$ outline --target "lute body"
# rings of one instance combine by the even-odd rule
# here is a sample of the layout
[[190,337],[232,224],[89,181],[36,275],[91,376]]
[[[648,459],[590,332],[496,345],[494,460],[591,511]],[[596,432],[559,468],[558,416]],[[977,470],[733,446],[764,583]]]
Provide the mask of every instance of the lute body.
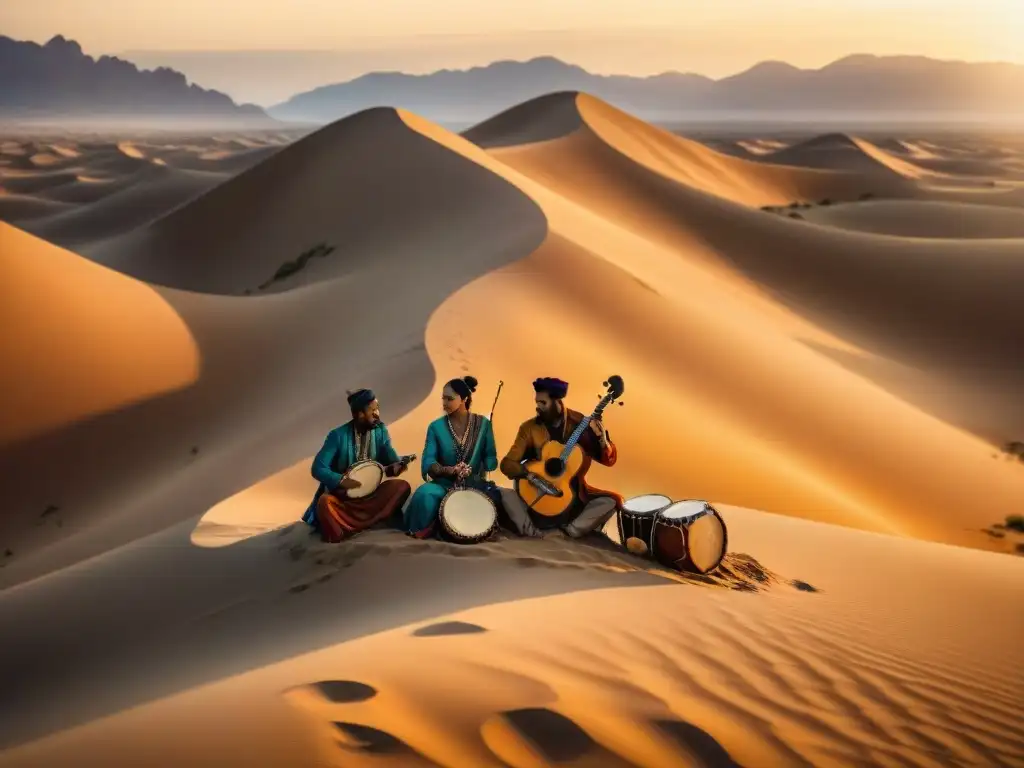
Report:
[[541,447],[539,458],[524,462],[523,468],[534,476],[534,481],[524,478],[514,481],[514,489],[529,509],[544,517],[556,517],[566,512],[579,498],[572,486],[573,480],[579,476],[587,459],[578,442],[594,419],[600,418],[607,405],[620,397],[624,390],[623,378],[611,375],[605,384],[608,390],[591,415],[584,417],[564,444],[554,440],[547,441]]
[[526,462],[523,468],[532,473],[558,493],[545,492],[525,479],[515,480],[515,491],[528,507],[544,517],[555,517],[564,513],[577,498],[570,484],[583,467],[585,457],[584,452],[578,445],[574,445],[565,461],[564,471],[557,475],[547,472],[545,466],[550,459],[559,459],[566,445],[551,439],[542,446],[539,459]]

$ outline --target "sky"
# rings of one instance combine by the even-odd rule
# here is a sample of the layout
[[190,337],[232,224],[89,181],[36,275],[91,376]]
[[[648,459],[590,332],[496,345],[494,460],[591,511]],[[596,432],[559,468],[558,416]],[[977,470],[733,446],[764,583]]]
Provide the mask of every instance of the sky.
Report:
[[496,59],[523,59],[552,54],[597,73],[650,74],[667,70],[690,71],[716,77],[734,74],[762,60],[784,60],[797,66],[818,67],[851,53],[915,54],[947,59],[1024,62],[1024,0],[485,0],[76,0],[0,0],[0,33],[18,39],[44,42],[57,33],[79,41],[87,53],[120,55],[146,67],[172,65],[203,86],[225,90],[238,100],[270,105],[302,90],[376,70],[399,70],[415,73],[485,64]]

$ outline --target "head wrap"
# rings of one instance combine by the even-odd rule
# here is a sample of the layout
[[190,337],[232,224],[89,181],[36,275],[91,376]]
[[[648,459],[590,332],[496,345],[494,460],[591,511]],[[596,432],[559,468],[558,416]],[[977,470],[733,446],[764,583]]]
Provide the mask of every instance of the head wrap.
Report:
[[543,392],[556,399],[562,399],[566,396],[568,389],[568,383],[556,378],[544,377],[534,380],[533,385],[535,391],[539,393]]
[[363,388],[349,393],[347,399],[351,409],[358,411],[365,409],[376,397],[373,391],[369,389]]

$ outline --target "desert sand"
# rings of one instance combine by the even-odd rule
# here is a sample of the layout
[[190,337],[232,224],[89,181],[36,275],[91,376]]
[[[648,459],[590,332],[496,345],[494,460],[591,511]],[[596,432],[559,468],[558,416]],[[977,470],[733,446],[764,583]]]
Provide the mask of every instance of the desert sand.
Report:
[[[1,670],[0,765],[646,765],[1024,765],[1024,675],[1013,661],[1024,622],[1024,538],[1005,519],[1024,512],[1024,464],[1002,449],[1024,435],[1024,226],[1020,145],[1010,140],[827,135],[790,143],[750,136],[728,154],[649,125],[584,94],[558,93],[521,105],[458,136],[402,110],[372,109],[306,136],[148,137],[4,139],[0,163],[3,326],[3,400],[16,417],[0,436]],[[588,412],[609,373],[624,375],[627,394],[606,420],[622,455],[616,468],[594,468],[594,481],[630,496],[650,492],[713,501],[729,523],[731,555],[709,579],[673,575],[605,541],[507,539],[465,548],[374,530],[340,546],[323,545],[296,521],[315,489],[308,465],[325,432],[346,419],[345,389],[373,386],[398,449],[418,452],[444,380],[470,371],[481,380],[480,411],[505,381],[494,419],[500,451],[532,409],[531,378],[553,374],[571,381],[570,405]]]

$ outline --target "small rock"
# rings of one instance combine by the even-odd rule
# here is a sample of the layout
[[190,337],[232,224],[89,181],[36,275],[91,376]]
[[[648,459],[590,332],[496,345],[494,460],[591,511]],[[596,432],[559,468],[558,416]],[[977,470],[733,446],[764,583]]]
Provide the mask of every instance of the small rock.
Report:
[[819,591],[816,587],[806,582],[799,580],[794,580],[790,582],[793,587],[801,591],[810,592],[814,593]]

